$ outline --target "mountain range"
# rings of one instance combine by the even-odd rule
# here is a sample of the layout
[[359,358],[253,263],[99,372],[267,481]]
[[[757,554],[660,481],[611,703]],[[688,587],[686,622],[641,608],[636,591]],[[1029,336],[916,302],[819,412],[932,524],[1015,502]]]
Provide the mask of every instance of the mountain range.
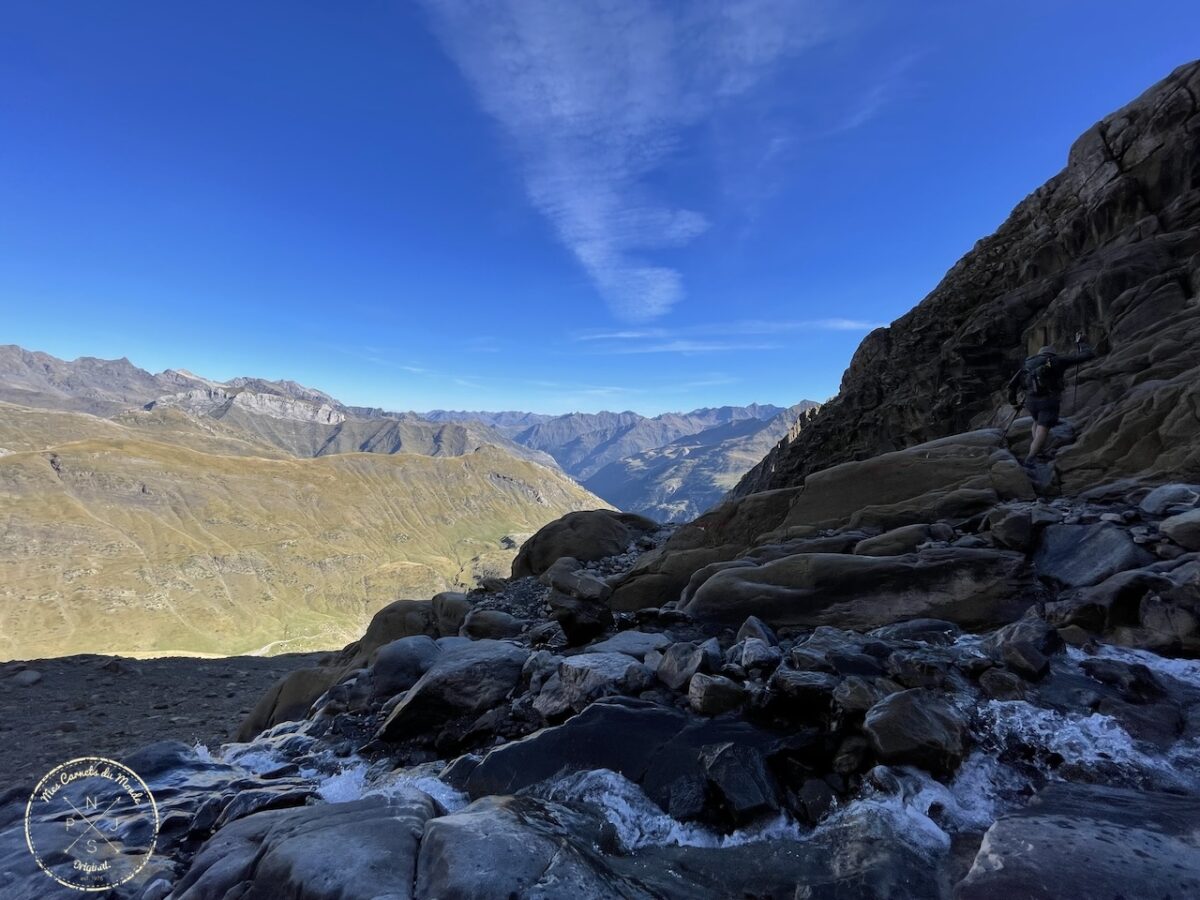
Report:
[[803,419],[801,414],[819,406],[814,401],[804,400],[788,408],[754,403],[743,407],[726,406],[646,417],[631,411],[568,414],[553,416],[513,411],[489,412],[432,411],[421,416],[431,421],[467,423],[496,430],[527,449],[546,453],[566,472],[592,492],[621,509],[665,522],[688,520],[718,502],[763,455]]
[[70,362],[10,346],[0,347],[0,504],[5,514],[0,551],[0,657],[32,657],[87,652],[228,654],[313,649],[338,645],[357,632],[378,608],[397,597],[475,585],[478,579],[505,573],[524,536],[565,512],[606,506],[560,471],[550,457],[475,423],[430,422],[411,415],[390,416],[344,406],[326,394],[291,382],[244,378],[219,383],[176,369],[153,375],[127,361],[84,358]]
[[531,413],[394,412],[345,404],[324,392],[293,381],[243,377],[218,382],[179,368],[152,374],[128,361],[84,357],[71,361],[9,345],[0,347],[0,491],[8,515],[0,559],[0,655],[28,656],[104,650],[138,654],[185,652],[210,654],[304,650],[342,643],[387,600],[474,585],[479,579],[506,573],[522,537],[565,512],[616,505],[663,521],[694,516],[716,502],[813,404],[711,408],[647,417],[631,412],[551,416]]

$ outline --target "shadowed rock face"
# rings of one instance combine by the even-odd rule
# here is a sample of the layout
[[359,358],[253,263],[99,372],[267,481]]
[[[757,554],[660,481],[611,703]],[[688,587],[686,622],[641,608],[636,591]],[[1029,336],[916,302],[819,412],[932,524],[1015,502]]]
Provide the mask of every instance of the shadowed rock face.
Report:
[[729,568],[710,577],[682,609],[697,618],[736,623],[753,614],[774,625],[807,626],[830,625],[867,629],[906,619],[936,617],[977,628],[1009,621],[1031,602],[1024,592],[1031,579],[1022,555],[988,549],[942,548],[896,557],[874,557],[827,553],[796,554],[759,566]]
[[808,474],[848,460],[861,459],[958,432],[987,421],[1002,404],[1004,386],[1021,361],[1045,342],[1069,349],[1074,332],[1082,329],[1101,355],[1079,371],[1078,406],[1070,393],[1063,411],[1080,425],[1079,442],[1059,458],[1063,487],[1069,491],[1120,474],[1200,471],[1200,306],[1195,301],[1200,288],[1200,61],[1185,65],[1081,136],[1071,149],[1066,169],[1020,203],[1005,223],[958,262],[925,300],[890,326],[873,331],[860,346],[843,378],[839,394],[792,440],[782,442],[737,485],[735,496],[796,485]]
[[[614,591],[611,602],[614,609],[636,609],[682,598],[691,605],[703,569],[740,557],[752,546],[763,564],[782,557],[847,553],[858,541],[853,537],[817,538],[818,530],[867,527],[875,530],[942,521],[962,522],[1003,501],[1032,499],[1035,495],[1029,479],[993,429],[953,436],[859,462],[845,463],[808,476],[800,488],[757,493],[731,501],[676,532],[657,552],[645,556]],[[775,612],[789,606],[792,599],[812,594],[807,573],[796,586],[801,593],[778,594],[778,588],[791,585],[773,578],[751,590],[731,591],[728,611],[732,615],[752,613],[758,597]],[[883,567],[852,558],[834,579],[858,577],[853,573],[882,572]],[[707,597],[735,583],[745,588],[748,579],[727,571],[714,581]],[[780,620],[793,624],[822,624],[830,621],[827,611],[814,620],[811,608]],[[685,607],[695,615],[711,608],[707,600]],[[963,619],[983,623],[991,620],[972,609]],[[913,615],[931,615],[941,601],[932,601]],[[1011,587],[1007,574],[996,584]],[[832,599],[817,604],[823,609]]]

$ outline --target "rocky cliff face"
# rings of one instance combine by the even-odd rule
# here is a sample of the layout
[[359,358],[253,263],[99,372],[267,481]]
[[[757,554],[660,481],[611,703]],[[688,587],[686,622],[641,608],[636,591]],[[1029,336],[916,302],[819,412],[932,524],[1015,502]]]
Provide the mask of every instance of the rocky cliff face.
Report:
[[1200,182],[1200,62],[1185,65],[1081,136],[1071,148],[1066,169],[1020,203],[996,233],[980,241],[918,306],[890,326],[874,331],[862,342],[844,376],[839,394],[800,435],[779,445],[738,484],[735,496],[798,485],[807,474],[840,463],[906,447],[992,421],[1003,400],[1003,387],[1024,358],[1046,342],[1069,350],[1074,332],[1082,329],[1101,356],[1079,372],[1078,404],[1071,393],[1065,411],[1080,431],[1080,439],[1060,467],[1064,488],[1072,489],[1115,476],[1198,469],[1194,438],[1200,426]]
[[132,405],[141,405],[160,395],[206,386],[204,380],[185,372],[169,370],[158,375],[153,375],[133,365],[128,359],[107,360],[84,356],[69,362],[45,353],[30,351],[14,345],[0,346],[0,400],[24,405],[107,414]]
[[337,425],[347,420],[347,414],[329,402],[237,388],[231,386],[195,389],[160,398],[148,404],[146,408],[176,407],[194,415],[220,416],[234,406],[252,415],[326,425]]

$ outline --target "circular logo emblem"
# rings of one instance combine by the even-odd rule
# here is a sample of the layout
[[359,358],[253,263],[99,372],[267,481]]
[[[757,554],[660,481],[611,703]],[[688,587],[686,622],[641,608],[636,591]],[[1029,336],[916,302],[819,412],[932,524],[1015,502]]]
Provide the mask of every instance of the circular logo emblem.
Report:
[[82,891],[102,891],[115,887],[135,877],[152,855],[158,834],[159,818],[154,799],[144,781],[131,768],[102,757],[81,757],[57,766],[44,776],[33,791],[26,808],[25,829],[27,844],[39,867],[59,884]]

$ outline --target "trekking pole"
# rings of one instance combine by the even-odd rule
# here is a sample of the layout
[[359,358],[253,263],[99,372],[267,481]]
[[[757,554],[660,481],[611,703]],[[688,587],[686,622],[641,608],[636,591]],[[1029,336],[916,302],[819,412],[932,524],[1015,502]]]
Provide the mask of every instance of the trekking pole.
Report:
[[1022,408],[1020,404],[1014,405],[1014,410],[1013,414],[1001,435],[1001,440],[1003,441],[1014,423],[1019,416]]
[[[1078,398],[1078,390],[1079,370],[1080,366],[1076,363],[1074,374],[1074,380],[1073,397],[1071,410],[1073,415],[1077,414],[1078,406],[1077,400]],[[1077,336],[1076,345],[1076,352],[1077,356],[1081,352],[1082,342]],[[1076,334],[1082,334],[1081,331]]]

